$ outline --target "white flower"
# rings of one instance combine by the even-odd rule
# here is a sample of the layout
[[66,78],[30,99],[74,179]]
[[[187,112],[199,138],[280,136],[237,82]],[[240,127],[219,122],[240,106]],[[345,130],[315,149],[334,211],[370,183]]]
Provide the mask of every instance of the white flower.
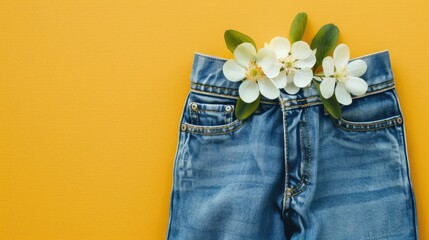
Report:
[[324,75],[323,79],[320,85],[320,90],[323,97],[327,99],[333,95],[335,88],[335,95],[339,103],[346,105],[351,104],[352,100],[350,93],[358,96],[366,93],[368,86],[366,82],[360,77],[367,71],[367,64],[362,59],[355,60],[349,63],[350,55],[349,47],[345,44],[340,44],[334,49],[333,58],[329,56],[324,58],[322,64]]
[[265,49],[260,49],[257,53],[255,48],[252,44],[245,42],[238,45],[234,51],[234,55],[235,59],[231,59],[225,62],[223,66],[223,73],[228,80],[236,82],[244,79],[244,80],[239,87],[239,94],[241,99],[245,102],[250,103],[256,100],[259,96],[259,92],[268,99],[274,99],[279,97],[280,92],[273,81],[270,78],[276,77],[279,73],[280,66],[275,59],[275,55],[271,50]]
[[313,76],[312,68],[316,62],[316,58],[315,56],[316,50],[313,51],[307,43],[303,41],[297,41],[291,45],[289,40],[283,37],[274,37],[269,44],[265,42],[265,48],[271,49],[276,55],[277,61],[283,66],[278,76],[272,79],[278,88],[284,88],[287,93],[294,94],[298,92],[300,88],[306,87],[311,83]]

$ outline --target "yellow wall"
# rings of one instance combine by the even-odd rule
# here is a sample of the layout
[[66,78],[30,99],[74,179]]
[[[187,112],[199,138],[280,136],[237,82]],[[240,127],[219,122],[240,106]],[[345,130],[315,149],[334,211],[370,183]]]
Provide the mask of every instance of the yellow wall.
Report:
[[183,102],[189,88],[189,78],[194,51],[227,58],[232,57],[224,44],[223,31],[230,28],[245,32],[254,38],[259,47],[274,36],[287,35],[293,16],[301,10],[309,14],[309,25],[304,39],[309,41],[321,25],[332,21],[340,27],[340,41],[349,44],[352,57],[388,49],[390,51],[397,88],[405,116],[412,180],[416,191],[421,239],[428,239],[429,210],[428,141],[429,130],[428,99],[429,50],[428,41],[429,4],[427,0],[400,1],[374,0],[339,1],[331,0],[273,1],[269,2],[221,0],[214,1],[188,0],[177,1],[121,0],[40,1],[2,0],[0,4],[0,239],[164,239],[167,226],[174,154],[176,149],[178,124]]

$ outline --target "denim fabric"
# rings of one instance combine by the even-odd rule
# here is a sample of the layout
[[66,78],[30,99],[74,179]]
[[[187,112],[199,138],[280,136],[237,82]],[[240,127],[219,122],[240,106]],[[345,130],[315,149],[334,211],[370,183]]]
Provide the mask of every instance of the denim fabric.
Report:
[[240,83],[228,81],[222,73],[222,67],[226,59],[195,52],[191,77],[190,90],[185,101],[178,129],[178,141],[174,164],[167,239],[181,240],[242,239],[297,239],[313,240],[396,239],[401,240],[418,239],[416,203],[411,182],[403,117],[395,87],[388,50],[360,57],[369,65],[364,77],[370,87],[364,96],[354,97],[351,105],[342,107],[342,119],[336,120],[326,113],[314,86],[300,90],[296,95],[287,94],[282,88],[280,98],[273,100],[263,98],[258,110],[246,120],[238,120],[233,113]]

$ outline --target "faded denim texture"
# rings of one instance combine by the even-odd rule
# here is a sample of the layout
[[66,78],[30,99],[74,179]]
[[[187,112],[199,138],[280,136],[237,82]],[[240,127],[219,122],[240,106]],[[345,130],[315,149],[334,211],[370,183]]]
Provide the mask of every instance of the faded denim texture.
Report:
[[300,91],[295,95],[289,95],[282,88],[280,99],[270,100],[263,97],[258,111],[244,121],[236,119],[233,113],[240,83],[228,81],[222,73],[222,66],[226,59],[195,52],[191,76],[190,90],[185,101],[178,131],[178,141],[174,164],[167,240],[252,239],[334,240],[377,239],[418,240],[416,202],[411,181],[404,122],[396,90],[388,50],[360,57],[369,66],[363,77],[369,85],[368,91],[364,96],[354,97],[351,105],[342,107],[343,112],[342,119],[336,121],[325,112],[314,85]]

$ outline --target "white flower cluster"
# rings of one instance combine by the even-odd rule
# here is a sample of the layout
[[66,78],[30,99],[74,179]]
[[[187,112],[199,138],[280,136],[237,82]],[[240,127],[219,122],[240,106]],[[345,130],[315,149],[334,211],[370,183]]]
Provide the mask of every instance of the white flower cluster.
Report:
[[[244,42],[237,46],[234,51],[234,55],[235,59],[231,59],[225,62],[223,66],[223,73],[228,80],[236,82],[243,81],[240,85],[239,90],[240,98],[245,102],[250,103],[256,100],[260,93],[265,97],[269,99],[274,99],[279,97],[281,87],[289,94],[296,94],[300,89],[310,85],[314,77],[312,69],[316,62],[316,49],[312,50],[306,42],[302,41],[295,42],[291,45],[289,39],[282,37],[275,37],[269,43],[265,43],[263,48],[257,51],[251,43]],[[363,95],[367,90],[368,84],[360,77],[365,73],[367,66],[363,60],[356,60],[349,63],[350,57],[349,48],[344,44],[339,44],[334,51],[333,58],[329,56],[323,60],[322,65],[324,72],[321,78],[314,78],[321,81],[320,88],[321,93],[324,98],[330,98],[334,93],[339,103],[346,105],[350,104],[352,100],[350,93],[354,95]]]

